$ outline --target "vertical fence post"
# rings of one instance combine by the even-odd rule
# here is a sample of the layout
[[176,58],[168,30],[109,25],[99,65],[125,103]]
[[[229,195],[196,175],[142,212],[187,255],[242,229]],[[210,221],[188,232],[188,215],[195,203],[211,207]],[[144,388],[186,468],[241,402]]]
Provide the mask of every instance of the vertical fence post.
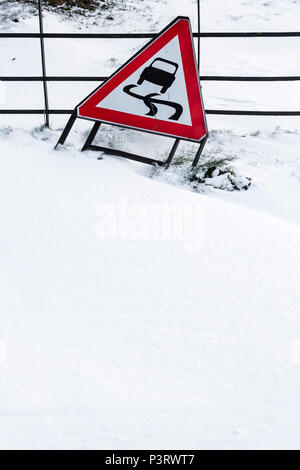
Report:
[[197,0],[197,10],[198,28],[198,55],[197,53],[198,59],[198,66],[199,76],[200,74],[200,28],[200,0]]
[[46,72],[45,51],[44,46],[43,27],[42,6],[42,0],[38,0],[39,16],[39,26],[40,34],[41,56],[42,69],[43,79],[44,100],[45,110],[45,126],[49,128],[49,110],[48,93],[46,77]]

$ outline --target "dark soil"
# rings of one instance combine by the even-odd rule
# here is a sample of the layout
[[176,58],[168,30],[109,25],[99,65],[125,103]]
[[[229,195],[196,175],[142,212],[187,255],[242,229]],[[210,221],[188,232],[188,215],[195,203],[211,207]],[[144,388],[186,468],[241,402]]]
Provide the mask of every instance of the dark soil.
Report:
[[[52,9],[58,8],[62,11],[73,13],[71,12],[78,13],[88,11],[94,11],[98,8],[107,9],[113,5],[117,0],[42,0],[43,6],[47,8],[47,7],[54,8]],[[20,3],[29,3],[37,7],[39,2],[36,0],[14,0]]]

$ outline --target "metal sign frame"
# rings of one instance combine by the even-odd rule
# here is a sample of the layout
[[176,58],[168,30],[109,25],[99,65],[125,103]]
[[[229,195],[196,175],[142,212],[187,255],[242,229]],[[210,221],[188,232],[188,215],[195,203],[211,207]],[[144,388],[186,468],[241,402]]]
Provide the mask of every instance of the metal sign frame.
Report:
[[[56,145],[55,149],[64,144],[77,118],[87,120],[92,120],[94,124],[82,148],[82,151],[89,150],[100,151],[107,154],[114,155],[140,162],[145,164],[158,165],[168,168],[171,163],[181,139],[182,140],[199,143],[199,147],[192,164],[193,167],[197,165],[208,137],[208,130],[199,77],[197,72],[197,77],[203,117],[205,130],[205,134],[198,140],[191,138],[178,136],[165,133],[137,127],[85,116],[79,115],[79,108],[85,103],[94,95],[106,84],[131,62],[137,57],[180,20],[188,20],[190,28],[190,21],[188,17],[180,16],[176,18],[151,40],[146,44],[124,64],[94,90],[75,107]],[[167,159],[163,161],[150,158],[115,149],[94,145],[93,142],[102,123],[125,128],[130,128],[139,131],[176,138]],[[197,64],[193,39],[192,46],[195,66]]]

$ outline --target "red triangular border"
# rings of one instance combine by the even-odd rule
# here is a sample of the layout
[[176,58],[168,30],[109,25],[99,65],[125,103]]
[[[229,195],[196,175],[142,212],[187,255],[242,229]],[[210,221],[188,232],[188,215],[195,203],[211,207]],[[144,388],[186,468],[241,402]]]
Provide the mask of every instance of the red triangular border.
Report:
[[[145,46],[124,65],[82,102],[77,107],[77,114],[79,118],[89,119],[155,133],[200,142],[207,134],[207,126],[195,56],[194,47],[189,18],[183,17],[178,17],[166,28],[161,32],[159,36]],[[95,106],[101,101],[132,74],[152,57],[178,34],[187,91],[192,126],[145,117],[98,107]]]

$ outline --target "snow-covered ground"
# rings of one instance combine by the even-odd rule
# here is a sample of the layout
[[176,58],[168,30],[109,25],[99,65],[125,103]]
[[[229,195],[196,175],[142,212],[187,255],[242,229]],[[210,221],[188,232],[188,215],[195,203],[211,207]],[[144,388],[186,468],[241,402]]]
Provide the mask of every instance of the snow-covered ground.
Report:
[[[286,118],[207,116],[211,134],[206,152],[238,157],[234,165],[240,174],[253,178],[250,190],[230,193],[206,187],[195,193],[182,184],[176,166],[165,173],[154,174],[149,167],[107,156],[98,161],[94,152],[79,152],[91,124],[82,121],[74,129],[66,147],[57,152],[52,149],[67,117],[52,117],[52,130],[40,130],[41,116],[0,116],[0,448],[12,448],[295,448],[299,449],[300,401],[300,290],[300,153],[299,148],[300,118]],[[299,39],[251,39],[202,40],[201,74],[280,75],[299,75]],[[52,12],[45,15],[45,31],[158,31],[176,15],[190,15],[196,27],[196,1],[128,0],[121,14],[114,10],[111,19],[94,15],[84,19],[66,19]],[[217,1],[202,0],[202,31],[298,30],[300,1]],[[142,45],[144,41],[52,40],[46,42],[49,75],[107,75]],[[300,82],[267,84],[202,82],[206,108],[300,110]],[[1,75],[40,75],[39,44],[36,40],[0,39]],[[170,148],[170,139],[106,127],[97,136],[108,144],[159,158]],[[42,107],[41,83],[7,83],[0,92],[3,108]],[[90,83],[49,83],[50,107],[73,108],[95,85]],[[3,1],[1,31],[37,31],[37,18],[26,9],[18,14],[14,3]],[[181,143],[178,153],[188,155],[196,149],[192,144]],[[11,21],[17,15],[19,23]]]

